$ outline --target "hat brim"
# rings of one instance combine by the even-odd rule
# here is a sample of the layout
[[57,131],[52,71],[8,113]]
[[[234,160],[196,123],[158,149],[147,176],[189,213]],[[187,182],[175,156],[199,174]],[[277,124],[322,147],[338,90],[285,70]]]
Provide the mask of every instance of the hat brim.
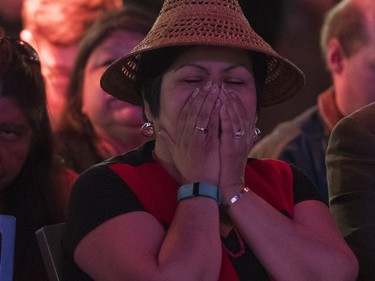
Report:
[[[110,65],[103,74],[101,80],[101,87],[110,94],[120,99],[136,105],[142,105],[143,101],[135,86],[135,82],[137,78],[137,64],[142,54],[155,50],[175,46],[214,46],[238,48],[260,53],[267,57],[267,72],[260,103],[261,106],[268,106],[280,103],[296,94],[304,84],[304,76],[301,70],[291,62],[274,51],[250,26],[247,20],[239,10],[220,6],[216,7],[208,6],[186,12],[191,6],[197,6],[191,4],[185,7],[183,5],[170,7],[166,1],[158,19],[149,33],[141,43],[133,49],[131,53],[120,58]],[[225,12],[220,10],[226,8]]]

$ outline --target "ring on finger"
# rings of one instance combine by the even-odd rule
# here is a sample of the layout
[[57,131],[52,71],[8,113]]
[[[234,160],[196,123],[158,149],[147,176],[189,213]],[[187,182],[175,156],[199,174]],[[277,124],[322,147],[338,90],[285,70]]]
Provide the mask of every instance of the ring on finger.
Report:
[[238,130],[238,131],[233,134],[233,137],[236,139],[238,139],[242,137],[245,133],[245,131],[241,129]]
[[208,131],[208,129],[203,127],[196,126],[195,129],[200,132],[204,134],[206,134]]

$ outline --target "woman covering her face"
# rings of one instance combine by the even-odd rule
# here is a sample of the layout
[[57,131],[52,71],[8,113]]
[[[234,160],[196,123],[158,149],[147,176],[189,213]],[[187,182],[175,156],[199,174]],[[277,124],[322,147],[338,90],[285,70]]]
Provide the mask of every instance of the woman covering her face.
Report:
[[132,52],[113,63],[100,79],[103,89],[122,100],[143,106],[147,121],[143,127],[148,132],[155,132],[155,141],[148,142],[138,150],[116,157],[89,170],[80,177],[73,189],[66,235],[64,241],[67,257],[64,267],[65,278],[85,280],[339,280],[355,280],[358,270],[357,261],[334,225],[327,206],[322,201],[309,180],[300,171],[286,163],[275,160],[247,159],[248,154],[259,132],[256,126],[258,106],[266,106],[281,102],[296,93],[303,84],[303,75],[293,64],[281,57],[252,30],[235,0],[194,1],[190,0],[167,0],[152,30]]

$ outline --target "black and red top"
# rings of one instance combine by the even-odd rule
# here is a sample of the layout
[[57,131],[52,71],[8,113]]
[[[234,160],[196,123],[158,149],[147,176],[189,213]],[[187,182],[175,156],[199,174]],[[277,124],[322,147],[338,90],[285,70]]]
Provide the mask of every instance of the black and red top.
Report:
[[[155,142],[149,142],[137,150],[118,156],[91,168],[82,174],[76,182],[71,195],[67,225],[64,241],[65,253],[63,266],[66,280],[92,280],[75,265],[73,255],[76,246],[85,235],[100,224],[114,217],[128,212],[145,210],[150,213],[167,229],[173,218],[177,205],[177,192],[179,184],[154,158],[152,154]],[[245,172],[245,184],[276,209],[293,220],[294,214],[294,205],[305,200],[321,200],[309,179],[295,168],[284,162],[277,160],[265,160],[249,159]],[[223,258],[220,281],[252,280],[271,280],[265,270],[246,244],[244,254],[238,257],[230,257],[223,249]],[[223,243],[227,249],[237,253],[239,245],[236,233],[232,231],[228,236],[222,238]]]

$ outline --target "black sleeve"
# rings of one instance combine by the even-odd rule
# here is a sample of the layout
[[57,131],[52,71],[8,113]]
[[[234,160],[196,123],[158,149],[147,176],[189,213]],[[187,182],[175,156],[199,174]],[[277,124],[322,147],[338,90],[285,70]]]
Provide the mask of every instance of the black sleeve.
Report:
[[75,249],[82,238],[93,229],[106,221],[119,215],[133,211],[137,211],[144,210],[143,206],[130,189],[121,179],[121,178],[106,166],[95,166],[82,174],[77,180],[73,187],[69,201],[68,218],[63,242],[68,255],[72,257]]
[[312,182],[303,172],[293,165],[291,163],[291,167],[293,172],[293,183],[294,199],[294,203],[295,205],[303,201],[308,200],[317,200],[322,202],[326,204],[320,195]]

